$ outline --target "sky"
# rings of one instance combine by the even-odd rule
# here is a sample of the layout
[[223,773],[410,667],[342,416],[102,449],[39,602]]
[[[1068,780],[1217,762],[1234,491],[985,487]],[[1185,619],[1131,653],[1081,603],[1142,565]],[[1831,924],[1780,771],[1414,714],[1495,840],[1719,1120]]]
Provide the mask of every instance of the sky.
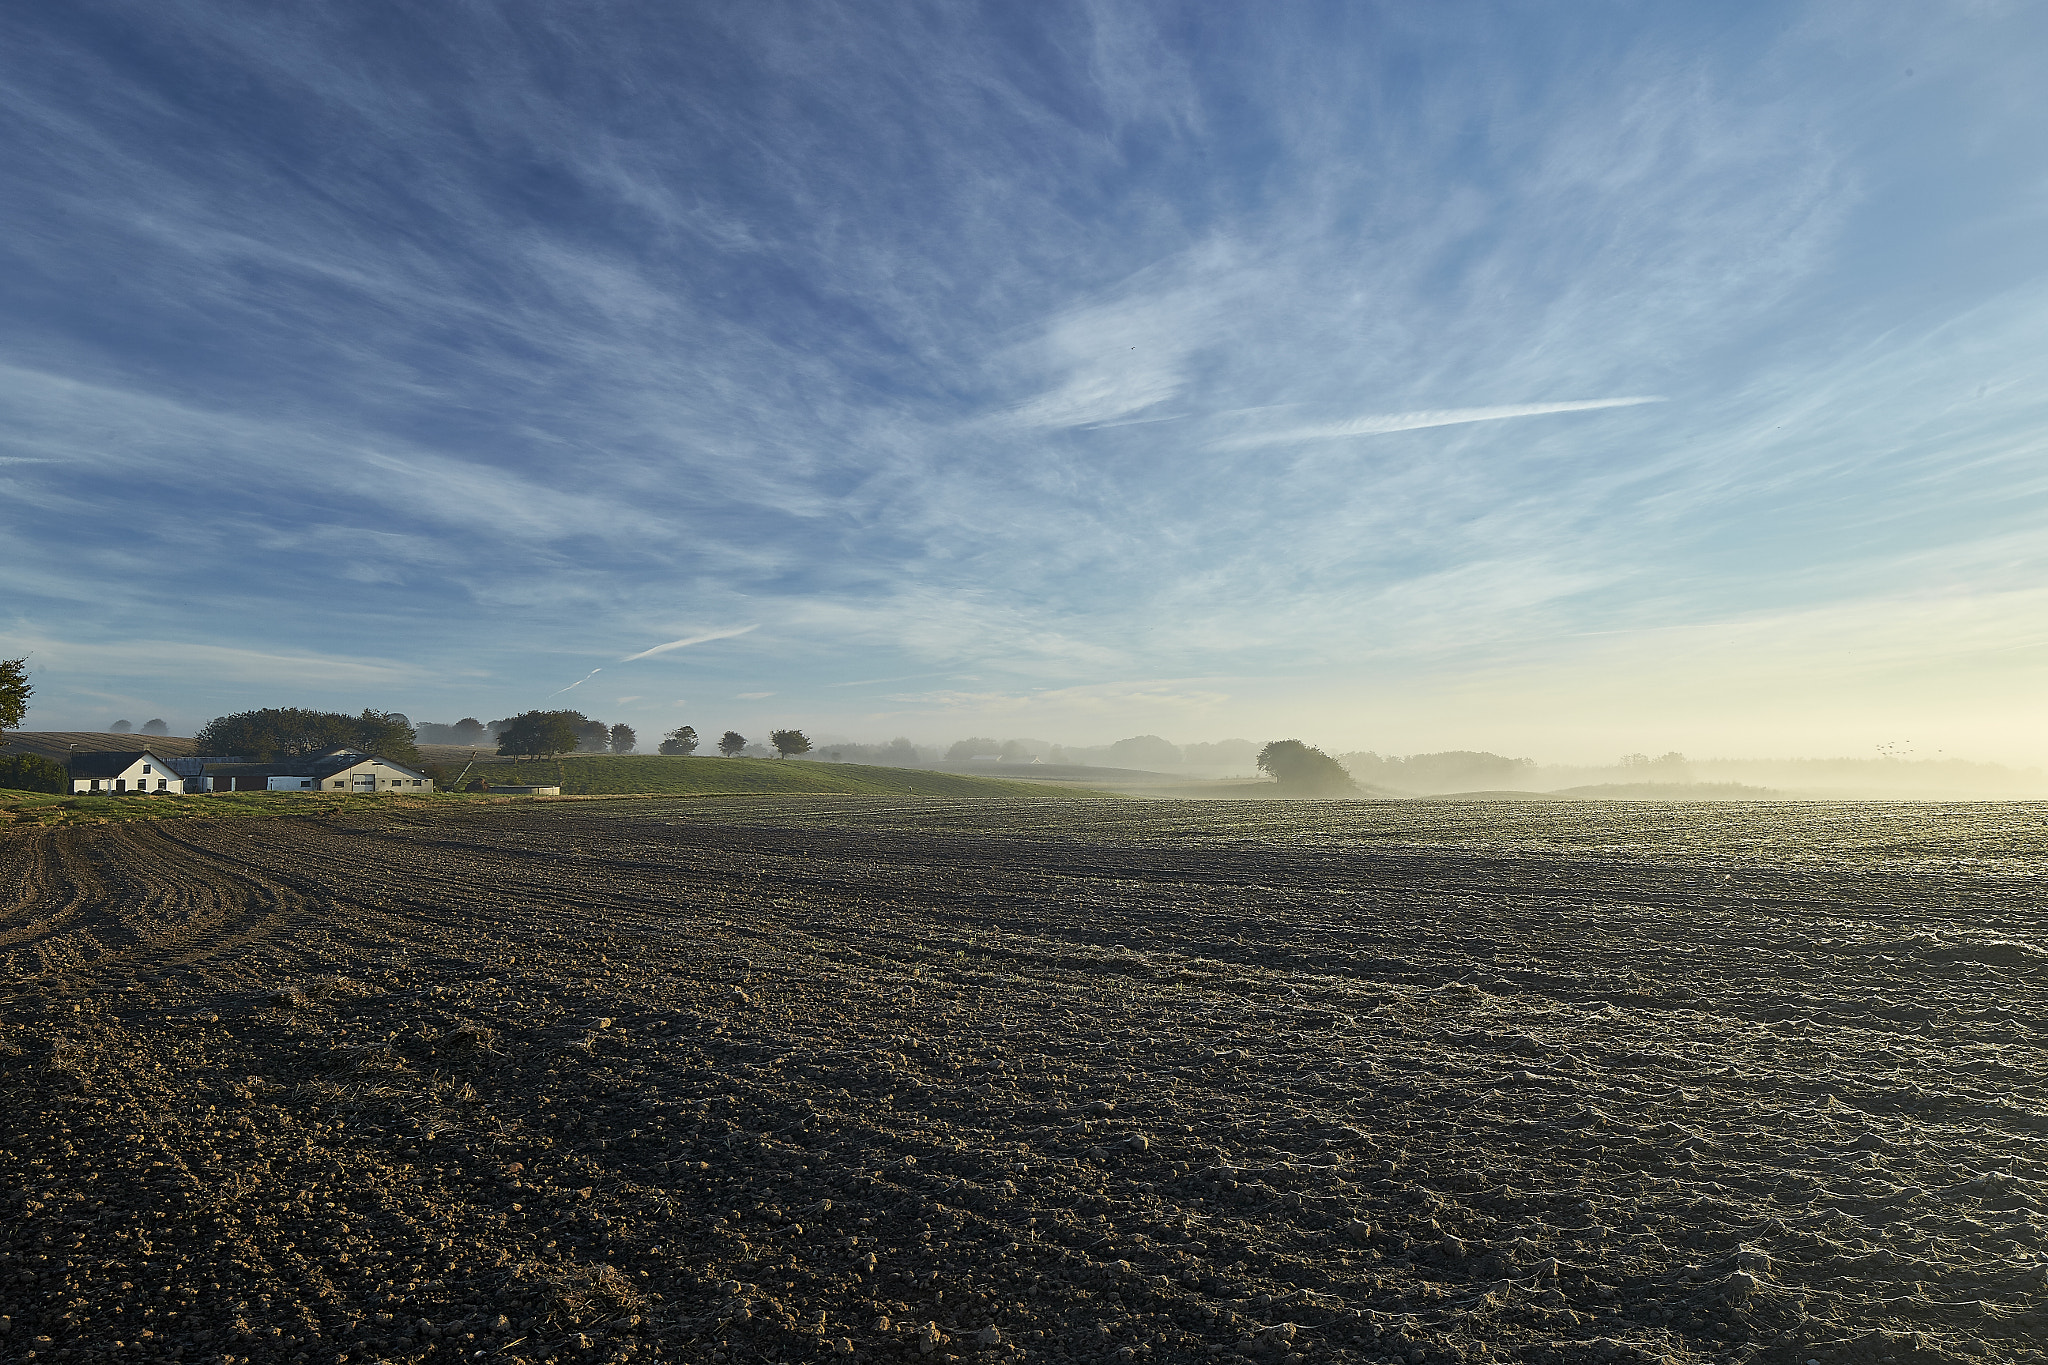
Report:
[[263,706],[396,710],[435,722],[567,705],[654,736],[674,725],[849,737],[1300,738],[1334,751],[1480,748],[1565,763],[1676,749],[1698,756],[1892,754],[2048,761],[2048,10],[2028,3],[1487,3],[692,5],[629,3],[75,3],[8,7],[0,44],[0,655],[27,655],[37,691],[25,729],[91,728],[161,716],[187,735],[211,716]]

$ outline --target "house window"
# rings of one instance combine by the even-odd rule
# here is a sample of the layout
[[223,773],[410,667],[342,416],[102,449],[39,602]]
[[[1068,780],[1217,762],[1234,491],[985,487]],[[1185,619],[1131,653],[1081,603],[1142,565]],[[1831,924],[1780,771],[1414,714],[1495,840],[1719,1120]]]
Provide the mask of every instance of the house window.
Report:
[[146,764],[141,769],[142,773],[146,775],[152,773],[152,768]]
[[341,789],[346,785],[345,781],[337,780],[332,783],[332,787],[336,789]]

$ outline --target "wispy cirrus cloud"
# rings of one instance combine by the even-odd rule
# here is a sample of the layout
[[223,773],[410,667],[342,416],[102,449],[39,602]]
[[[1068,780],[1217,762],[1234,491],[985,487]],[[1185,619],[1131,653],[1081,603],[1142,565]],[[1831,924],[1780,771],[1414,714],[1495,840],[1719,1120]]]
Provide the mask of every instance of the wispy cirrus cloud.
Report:
[[[0,65],[0,572],[19,623],[90,620],[94,639],[182,640],[255,654],[418,660],[385,684],[330,673],[333,705],[389,704],[420,716],[505,713],[547,682],[732,637],[712,630],[616,657],[660,609],[698,621],[777,622],[740,648],[692,655],[702,698],[772,687],[792,716],[864,700],[844,679],[946,681],[895,704],[949,726],[1034,696],[1033,723],[1120,726],[1148,706],[1220,724],[1268,679],[1402,679],[1541,653],[1563,639],[1861,601],[1938,562],[1963,592],[2041,573],[1940,552],[2037,534],[2044,505],[2038,223],[2048,141],[2016,135],[2048,44],[2014,6],[1930,19],[1700,22],[1680,9],[1472,25],[1425,8],[1303,6],[1188,25],[1165,3],[1036,7],[1009,29],[849,9],[794,28],[762,10],[434,8],[401,40],[317,0],[251,20],[226,0],[133,9],[120,44],[44,6]],[[1242,677],[1211,710],[1198,685],[1102,704],[1103,679]],[[65,663],[38,695],[51,710],[88,693],[90,667]],[[250,658],[250,687],[314,689]],[[1365,743],[1378,711],[1330,711]],[[1968,272],[1897,271],[1896,262],[1966,260]]]
[[1230,450],[1253,449],[1270,445],[1357,437],[1561,413],[1597,410],[1665,402],[1662,396],[1635,396],[1611,398],[1376,414],[1327,423],[1221,438],[1211,443],[1214,448]]

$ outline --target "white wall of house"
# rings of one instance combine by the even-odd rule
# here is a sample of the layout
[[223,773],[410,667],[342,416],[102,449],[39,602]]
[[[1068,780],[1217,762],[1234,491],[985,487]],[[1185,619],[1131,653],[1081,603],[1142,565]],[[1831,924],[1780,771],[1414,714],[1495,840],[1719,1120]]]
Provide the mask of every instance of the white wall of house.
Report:
[[153,754],[145,754],[115,775],[103,778],[72,778],[71,788],[73,793],[127,793],[146,792],[183,793],[183,779]]

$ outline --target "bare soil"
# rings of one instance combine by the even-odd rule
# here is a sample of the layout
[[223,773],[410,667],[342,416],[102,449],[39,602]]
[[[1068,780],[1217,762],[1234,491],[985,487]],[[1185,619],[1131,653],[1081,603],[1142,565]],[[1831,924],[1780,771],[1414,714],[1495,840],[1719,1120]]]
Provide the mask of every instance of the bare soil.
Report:
[[36,1361],[795,1360],[1568,1362],[2041,1360],[2048,1335],[2048,1091],[2043,1078],[2048,807],[971,801],[849,797],[354,809],[316,820],[109,825],[0,834],[0,1359]]

